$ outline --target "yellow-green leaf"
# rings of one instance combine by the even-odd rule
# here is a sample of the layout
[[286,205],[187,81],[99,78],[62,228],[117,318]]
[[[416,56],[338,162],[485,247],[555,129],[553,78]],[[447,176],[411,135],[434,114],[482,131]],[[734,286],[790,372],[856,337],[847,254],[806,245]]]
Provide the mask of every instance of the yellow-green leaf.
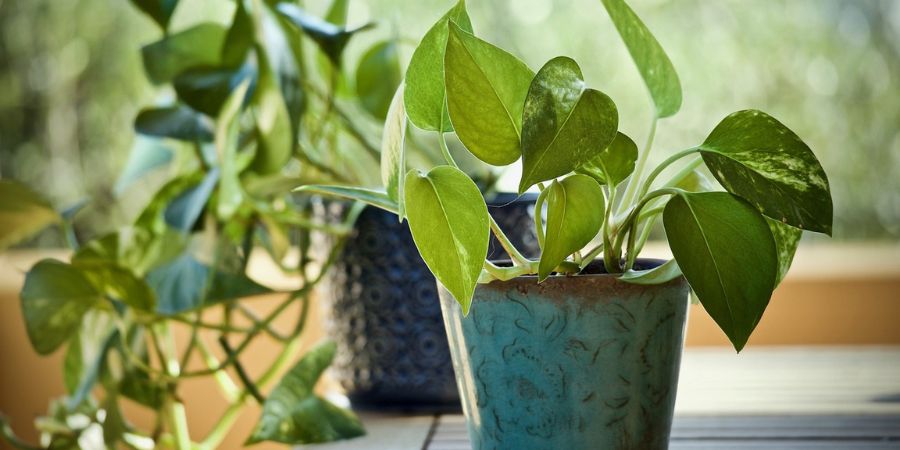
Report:
[[547,223],[538,273],[540,282],[548,277],[553,270],[570,255],[586,246],[598,233],[603,222],[605,210],[605,199],[601,188],[597,181],[587,175],[575,174],[560,181],[555,181],[548,187],[549,191],[546,196],[547,212]]
[[39,195],[21,183],[10,180],[0,180],[0,251],[30,237],[48,226],[61,220],[60,215]]

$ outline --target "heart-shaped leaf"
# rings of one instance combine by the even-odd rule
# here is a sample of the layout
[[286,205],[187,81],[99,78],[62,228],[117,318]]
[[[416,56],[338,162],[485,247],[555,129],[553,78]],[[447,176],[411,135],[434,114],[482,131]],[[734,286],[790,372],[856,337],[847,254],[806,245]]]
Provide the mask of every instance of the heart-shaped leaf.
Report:
[[660,265],[651,269],[637,270],[626,270],[619,279],[628,283],[642,285],[651,285],[662,284],[672,280],[682,275],[682,273],[675,259],[671,259]]
[[318,443],[361,436],[364,432],[361,423],[352,412],[340,408],[317,396],[314,391],[314,387],[324,371],[331,363],[336,353],[336,345],[332,342],[327,342],[310,349],[297,364],[287,372],[266,399],[260,419],[245,445],[249,445],[263,441],[273,441],[293,445],[297,444]]
[[534,73],[522,62],[514,56],[464,31],[456,23],[450,22],[444,65],[447,106],[451,122],[460,140],[471,153],[486,163],[499,166],[510,164],[521,156],[520,140],[523,105]]
[[475,287],[487,254],[489,239],[489,218],[486,205],[478,188],[466,174],[452,166],[439,166],[424,174],[412,169],[407,175],[405,185],[405,199],[407,216],[414,241],[424,261],[435,276],[460,304],[464,314],[468,313]]
[[388,113],[396,89],[400,84],[402,76],[397,45],[395,41],[383,41],[376,44],[363,54],[356,72],[356,90],[362,107],[378,120],[384,120]]
[[613,142],[602,151],[575,171],[591,176],[602,185],[608,184],[614,187],[624,180],[633,172],[638,155],[637,145],[625,134],[617,132]]
[[746,200],[726,192],[709,192],[705,193],[683,193],[670,199],[665,208],[663,218],[668,241],[678,265],[706,310],[725,333],[738,351],[743,348],[766,308],[775,285],[778,263],[774,239],[765,218]]
[[61,220],[60,215],[39,195],[24,185],[11,180],[0,180],[0,251],[30,237],[48,226]]
[[650,31],[630,7],[622,0],[602,0],[604,5],[638,69],[649,91],[656,108],[657,117],[662,118],[674,115],[680,108],[682,101],[682,94],[680,82],[674,67],[665,52]]
[[132,0],[132,3],[153,19],[163,30],[167,29],[170,20],[178,3],[178,0]]
[[407,120],[404,107],[403,96],[403,86],[399,86],[395,93],[387,115],[382,136],[381,161],[381,169],[382,181],[388,196],[394,201],[398,203],[399,209],[398,214],[402,220],[403,214],[403,189],[406,171],[405,153],[404,149]]
[[809,147],[793,132],[774,118],[760,111],[745,110],[731,114],[718,124],[700,147],[704,161],[718,181],[730,192],[744,198],[754,205],[767,216],[797,228],[831,234],[833,217],[833,209],[828,180],[822,167]]
[[789,270],[800,241],[803,231],[770,218],[766,218],[768,224],[773,235],[778,255],[778,273],[776,279],[776,286],[781,283]]
[[538,270],[539,281],[546,279],[554,269],[570,255],[582,249],[597,235],[604,220],[605,200],[601,187],[594,179],[586,175],[574,174],[560,181],[555,181],[551,184],[545,201],[547,205],[547,221],[543,247]]
[[523,161],[523,172],[519,187],[520,194],[536,183],[568,174],[596,157],[614,141],[618,124],[618,115],[616,107],[612,100],[601,92],[586,88],[580,68],[574,60],[566,57],[557,57],[547,62],[540,70],[531,83],[524,106],[521,144]]
[[157,84],[162,84],[170,81],[187,69],[203,66],[210,67],[218,66],[221,60],[222,49],[227,31],[222,25],[214,23],[203,23],[177,33],[171,34],[156,42],[147,45],[142,48],[142,54],[145,70],[151,82]]
[[58,261],[46,259],[33,266],[26,275],[24,285],[20,294],[21,303],[27,334],[36,352],[43,355],[49,354],[70,338],[77,330],[85,313],[102,301],[102,295],[80,271],[72,266]]
[[446,97],[444,74],[444,62],[449,30],[448,23],[451,21],[467,32],[472,32],[472,27],[465,6],[465,1],[461,0],[435,23],[424,36],[412,55],[406,71],[404,97],[405,107],[410,120],[418,128],[431,131],[449,132],[453,129],[447,116]]
[[263,48],[258,48],[256,53],[259,59],[259,78],[253,101],[259,144],[252,165],[252,169],[259,174],[266,174],[279,171],[289,159],[294,148],[291,121],[285,102]]

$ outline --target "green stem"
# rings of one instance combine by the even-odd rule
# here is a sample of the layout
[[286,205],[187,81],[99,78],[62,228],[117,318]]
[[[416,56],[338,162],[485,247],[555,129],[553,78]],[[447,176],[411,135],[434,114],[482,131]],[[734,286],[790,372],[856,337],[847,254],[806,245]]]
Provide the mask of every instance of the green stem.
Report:
[[443,132],[439,132],[439,143],[442,155],[447,163],[453,167],[458,168],[458,166],[450,152]]
[[[674,154],[665,160],[653,170],[644,182],[639,192],[638,198],[640,198],[648,192],[654,180],[669,166],[678,160],[687,156],[691,155],[700,151],[700,149],[696,147],[687,149]],[[689,169],[692,170],[697,166],[694,166]],[[695,164],[699,164],[697,161]],[[692,165],[688,165],[689,168]]]
[[585,253],[584,257],[580,265],[580,269],[582,270],[590,264],[593,260],[597,258],[604,249],[604,243],[600,243],[592,249]]
[[622,200],[618,209],[621,214],[635,199],[637,193],[637,189],[640,184],[648,158],[655,136],[658,118],[655,114],[652,120],[648,137],[643,150],[639,155],[635,169],[627,184]]
[[530,262],[512,243],[499,226],[492,216],[488,214],[491,229],[504,249],[510,256],[514,264],[518,266],[526,266],[530,264]]

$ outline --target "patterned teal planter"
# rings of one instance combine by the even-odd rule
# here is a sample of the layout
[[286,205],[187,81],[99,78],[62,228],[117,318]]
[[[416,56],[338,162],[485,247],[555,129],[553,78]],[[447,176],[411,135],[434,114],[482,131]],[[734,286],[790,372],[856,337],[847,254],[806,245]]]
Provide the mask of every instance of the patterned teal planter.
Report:
[[[470,314],[466,318],[448,292],[441,288],[441,301],[456,376],[474,450],[522,450],[667,449],[671,426],[688,304],[688,286],[683,277],[662,285],[648,286],[631,285],[604,274],[569,277],[555,276],[538,285],[534,276],[477,286]],[[660,262],[646,260],[638,263],[651,266]]]

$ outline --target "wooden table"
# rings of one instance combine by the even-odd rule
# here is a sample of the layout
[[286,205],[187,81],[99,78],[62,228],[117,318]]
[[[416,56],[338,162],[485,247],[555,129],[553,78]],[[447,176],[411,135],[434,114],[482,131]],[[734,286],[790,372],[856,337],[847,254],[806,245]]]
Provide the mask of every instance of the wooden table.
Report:
[[[900,449],[900,347],[762,347],[748,349],[739,356],[726,349],[690,349],[685,351],[670,450],[840,449],[853,450]],[[462,415],[437,415],[433,416],[364,414],[368,435],[360,439],[305,448],[314,450],[471,450]]]

